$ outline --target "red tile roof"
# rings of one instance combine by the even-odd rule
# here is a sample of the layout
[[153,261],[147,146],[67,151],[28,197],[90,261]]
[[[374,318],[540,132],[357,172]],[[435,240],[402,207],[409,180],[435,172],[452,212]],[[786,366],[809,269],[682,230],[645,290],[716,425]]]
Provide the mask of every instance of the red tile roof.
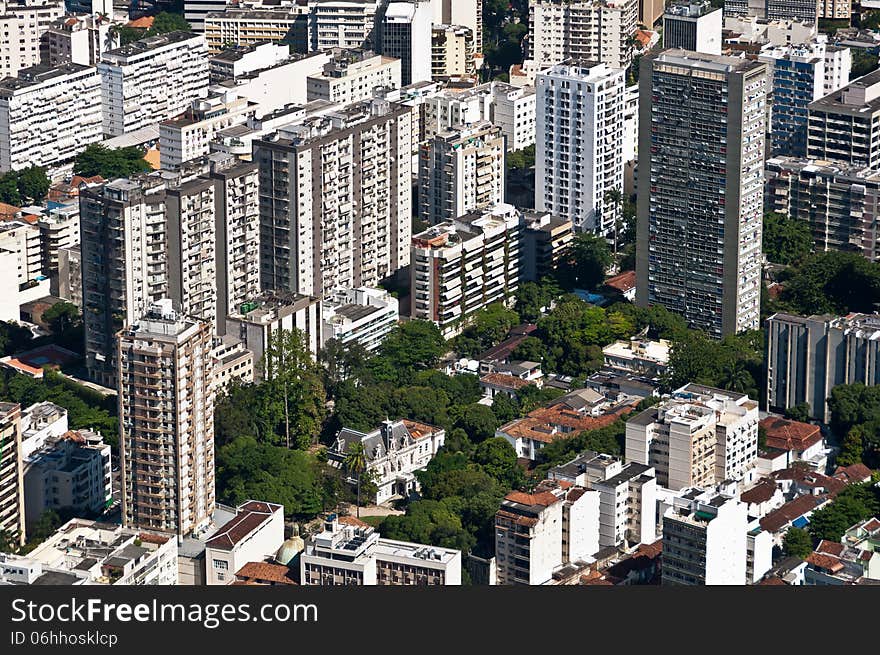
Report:
[[839,479],[851,484],[865,482],[870,480],[872,476],[872,472],[868,467],[861,463],[857,463],[846,467],[838,467],[834,474],[835,478]]
[[785,582],[781,579],[774,576],[765,578],[758,582],[757,585],[770,586],[779,586],[777,585],[787,586]]
[[823,490],[833,497],[847,486],[847,482],[841,478],[831,477],[822,474],[812,470],[801,467],[791,467],[777,471],[772,474],[773,478],[777,480],[791,480],[806,488],[817,490]]
[[819,553],[829,554],[839,558],[843,555],[845,548],[844,544],[823,539],[819,543],[815,550]]
[[257,501],[248,501],[239,508],[237,515],[218,530],[206,543],[208,547],[221,550],[231,550],[241,541],[270,519],[275,510],[283,507],[279,505]]
[[166,543],[171,537],[145,532],[141,532],[139,535],[139,539],[143,542],[152,543],[161,545]]
[[292,572],[287,566],[266,562],[247,562],[236,574],[237,581],[248,582],[258,582],[292,585],[296,584],[292,576]]
[[843,569],[844,567],[843,563],[836,557],[829,555],[813,552],[806,559],[807,562],[814,567],[822,569],[835,573]]
[[348,516],[338,516],[338,522],[343,525],[348,525],[356,527],[371,527],[369,524],[363,521],[356,517]]
[[605,285],[618,290],[623,293],[624,293],[636,287],[636,271],[625,271],[605,281]]
[[740,501],[750,504],[767,502],[774,496],[777,490],[777,485],[771,480],[767,479],[763,479],[753,488],[741,494]]
[[827,500],[827,496],[823,495],[816,496],[808,495],[803,495],[785,504],[768,514],[760,520],[760,524],[761,528],[770,532],[776,532],[788,524],[800,517],[814,510],[822,503]]
[[129,27],[141,29],[147,29],[152,27],[155,19],[153,16],[145,16],[129,22],[126,26]]
[[412,437],[417,440],[430,436],[440,431],[441,428],[418,422],[406,419],[402,419],[403,424],[407,429]]
[[769,416],[760,421],[759,425],[765,429],[767,436],[766,443],[768,447],[789,451],[802,451],[817,443],[821,442],[822,438],[821,432],[818,426],[774,416]]
[[512,491],[505,496],[505,499],[514,502],[527,505],[535,505],[549,507],[560,500],[552,493],[548,491],[541,492],[533,494],[529,494],[517,491]]

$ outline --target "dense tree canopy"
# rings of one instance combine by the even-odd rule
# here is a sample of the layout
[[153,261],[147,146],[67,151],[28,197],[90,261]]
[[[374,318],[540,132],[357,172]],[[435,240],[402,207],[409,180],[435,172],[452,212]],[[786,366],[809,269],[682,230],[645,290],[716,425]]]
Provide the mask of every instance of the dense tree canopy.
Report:
[[74,163],[74,173],[85,177],[100,176],[106,179],[113,179],[130,176],[140,172],[146,172],[150,170],[149,164],[143,159],[144,153],[136,147],[110,148],[100,144],[91,144],[81,153],[77,157]]
[[839,542],[845,531],[857,523],[880,513],[880,502],[876,488],[871,487],[868,483],[851,485],[840,492],[832,502],[816,511],[811,515],[808,530],[815,541],[823,539],[835,542]]
[[828,400],[828,404],[831,414],[831,429],[835,436],[842,441],[845,447],[840,464],[845,462],[854,463],[855,456],[859,453],[859,460],[872,467],[880,467],[880,387],[857,383],[848,385],[838,385],[834,387]]
[[841,315],[851,312],[873,313],[880,305],[880,264],[872,263],[860,254],[833,251],[820,253],[807,258],[786,283],[780,299],[783,307],[794,313],[802,315],[825,314]]
[[520,323],[518,313],[508,308],[501,302],[490,304],[482,310],[474,314],[470,322],[460,335],[453,339],[452,344],[457,353],[463,356],[475,357],[487,349],[503,341],[512,327]]
[[808,531],[797,527],[791,527],[785,534],[783,542],[783,550],[786,555],[805,559],[813,550],[813,546],[812,539]]
[[813,241],[808,222],[794,219],[778,213],[769,213],[764,216],[763,225],[762,246],[770,262],[786,265],[797,264],[811,253],[813,246]]
[[41,203],[45,198],[52,183],[47,175],[45,167],[31,166],[19,171],[10,171],[0,176],[0,202],[16,206],[20,206],[27,203]]
[[593,291],[603,283],[606,271],[612,263],[612,256],[607,241],[603,238],[587,233],[579,233],[574,238],[561,256],[557,271],[557,278],[561,286],[568,291],[579,289]]

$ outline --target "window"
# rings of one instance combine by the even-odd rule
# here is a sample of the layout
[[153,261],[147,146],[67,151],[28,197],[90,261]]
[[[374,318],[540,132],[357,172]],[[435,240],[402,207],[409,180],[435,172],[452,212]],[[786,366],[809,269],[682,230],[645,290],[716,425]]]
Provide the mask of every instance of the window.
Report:
[[213,565],[215,569],[224,570],[228,570],[228,562],[223,560],[213,559]]

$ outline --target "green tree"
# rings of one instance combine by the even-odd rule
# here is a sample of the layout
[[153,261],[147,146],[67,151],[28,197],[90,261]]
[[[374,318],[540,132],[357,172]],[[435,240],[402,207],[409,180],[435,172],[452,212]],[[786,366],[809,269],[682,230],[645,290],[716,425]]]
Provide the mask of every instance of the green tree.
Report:
[[0,350],[3,356],[13,354],[26,349],[30,347],[33,336],[29,329],[14,323],[0,321]]
[[831,503],[814,512],[810,517],[808,529],[815,542],[823,539],[831,541],[839,542],[845,531],[857,523],[878,513],[880,506],[875,491],[867,484],[853,484],[842,490]]
[[473,315],[470,322],[460,335],[453,339],[452,344],[457,352],[464,355],[476,356],[484,350],[498,344],[505,339],[511,328],[519,323],[519,317],[516,312],[507,308],[501,301],[487,306]]
[[56,342],[61,346],[81,353],[84,345],[84,335],[82,315],[78,307],[70,302],[57,302],[43,313],[41,318],[47,325],[55,338]]
[[308,348],[305,335],[300,329],[292,330],[276,330],[270,336],[264,357],[263,369],[266,373],[267,385],[282,401],[284,410],[284,439],[288,449],[294,445],[291,439],[291,426],[297,435],[296,447],[306,448],[317,439],[325,416],[324,404],[326,396],[321,379],[321,374]]
[[475,403],[465,407],[463,412],[456,425],[464,430],[472,442],[477,443],[485,441],[494,437],[495,431],[499,424],[499,421],[492,408],[481,404]]
[[191,31],[191,26],[181,14],[162,11],[156,15],[152,26],[148,31],[150,35],[157,34],[162,34],[174,31]]
[[0,176],[0,202],[19,207],[22,203],[22,198],[19,189],[17,176],[14,171]]
[[314,456],[306,452],[257,442],[253,437],[242,436],[217,449],[217,487],[220,501],[235,506],[246,500],[255,498],[284,505],[286,516],[309,519],[315,517],[322,509],[322,486],[321,465]]
[[857,425],[851,428],[842,443],[841,450],[836,459],[836,465],[846,467],[863,461],[864,444],[865,438],[864,431],[861,426]]
[[607,241],[603,238],[587,233],[579,233],[574,238],[561,256],[557,270],[557,278],[561,287],[567,290],[582,289],[590,291],[594,290],[605,280],[605,272],[612,263],[612,258]]
[[98,176],[108,179],[125,178],[140,172],[146,172],[150,170],[150,166],[143,158],[144,153],[136,147],[128,147],[112,149],[100,144],[91,144],[81,153],[77,157],[74,163],[74,173],[85,177]]
[[806,559],[813,550],[812,538],[807,530],[795,527],[791,527],[786,533],[783,540],[783,550],[786,555]]
[[21,198],[36,203],[42,202],[45,198],[52,183],[46,174],[46,167],[31,166],[22,170],[17,173],[17,185]]
[[514,488],[522,484],[524,477],[522,468],[518,465],[516,452],[507,440],[502,437],[493,437],[477,445],[473,455],[473,461],[480,466],[485,472],[507,488]]
[[807,422],[810,420],[811,410],[810,404],[806,402],[802,402],[785,410],[785,417],[791,420],[803,422]]
[[0,553],[15,553],[19,550],[20,543],[16,533],[7,529],[0,529]]
[[791,279],[786,282],[780,300],[788,310],[803,315],[831,313],[839,315],[854,312],[872,313],[880,304],[880,264],[873,263],[858,253],[831,251],[816,254],[806,259]]
[[355,441],[349,445],[345,456],[344,465],[349,474],[354,476],[356,480],[357,492],[357,516],[359,519],[361,482],[361,477],[365,470],[367,465],[365,449],[363,443],[359,441]]
[[771,212],[764,215],[763,223],[762,246],[770,262],[786,265],[791,265],[799,263],[809,255],[813,247],[813,241],[808,222],[791,218],[779,213]]
[[416,370],[435,367],[445,352],[445,342],[439,330],[435,324],[428,321],[412,320],[403,323],[395,328],[380,345],[379,355],[394,367],[397,372],[410,374]]

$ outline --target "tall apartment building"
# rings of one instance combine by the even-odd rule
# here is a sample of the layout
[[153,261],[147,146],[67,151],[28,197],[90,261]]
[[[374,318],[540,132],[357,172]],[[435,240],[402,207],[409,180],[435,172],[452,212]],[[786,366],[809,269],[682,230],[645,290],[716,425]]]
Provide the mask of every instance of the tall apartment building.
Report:
[[24,468],[25,512],[27,525],[32,526],[38,522],[46,510],[72,509],[76,513],[101,514],[113,500],[111,484],[111,446],[103,442],[103,438],[100,434],[87,430],[65,432],[62,436],[50,438],[40,447],[26,457]]
[[493,82],[489,84],[491,104],[490,109],[490,121],[500,127],[505,137],[507,151],[517,151],[536,144],[537,96],[535,87],[517,87],[501,82]]
[[439,133],[419,148],[419,213],[422,219],[434,224],[454,219],[469,212],[482,210],[503,202],[505,193],[505,139],[500,128],[486,121],[479,121],[470,125],[458,125]]
[[74,15],[57,20],[43,36],[47,44],[48,56],[47,62],[51,65],[56,66],[65,63],[72,63],[90,66],[96,66],[104,52],[118,48],[120,44],[120,37],[112,28],[110,21],[94,15]]
[[381,538],[374,528],[356,519],[329,514],[324,523],[323,531],[314,537],[300,556],[300,584],[325,586],[358,585],[428,586],[461,584],[461,551]]
[[22,169],[32,165],[48,167],[50,175],[71,164],[76,156],[90,144],[102,140],[101,79],[95,68],[77,64],[63,64],[57,67],[37,66],[20,70],[17,77],[10,77],[0,80],[0,172]]
[[633,58],[633,36],[637,29],[639,0],[533,0],[529,5],[529,50],[527,58],[538,71],[570,59],[600,62],[612,68],[628,68]]
[[15,76],[21,69],[35,66],[46,60],[48,53],[44,36],[56,20],[65,14],[65,4],[63,0],[1,0],[0,7],[0,77]]
[[707,0],[690,2],[679,2],[668,5],[663,16],[663,48],[678,48],[707,54],[720,55],[722,43],[723,10],[712,6]]
[[758,403],[744,394],[730,392],[694,384],[688,384],[674,392],[669,399],[640,413],[627,422],[625,448],[626,460],[654,467],[659,485],[675,491],[688,487],[708,487],[726,480],[741,479],[757,457],[758,425]]
[[[204,21],[204,34],[209,52],[213,54],[219,53],[227,44],[250,47],[267,41],[286,44],[302,44],[296,49],[305,53],[308,36],[308,16],[302,7],[283,7],[272,6],[266,7],[243,9],[228,8],[224,11],[212,11],[205,14]],[[194,30],[199,31],[195,24],[192,24]]]
[[118,353],[120,452],[122,460],[122,513],[124,526],[185,536],[209,522],[215,507],[213,397],[211,342],[212,329],[208,324],[179,316],[172,311],[170,301],[164,300],[152,306],[142,317],[119,332]]
[[465,326],[465,322],[473,313],[494,302],[508,302],[518,287],[520,278],[521,218],[517,210],[511,205],[501,204],[483,212],[474,212],[449,221],[442,222],[413,237],[410,261],[411,313],[413,318],[435,322],[446,337],[455,334]]
[[826,71],[826,43],[819,41],[802,44],[776,47],[764,46],[758,59],[767,63],[770,80],[770,152],[775,155],[806,157],[808,148],[808,108],[811,103],[847,84],[849,72],[843,63]]
[[132,180],[122,179],[113,181],[99,187],[83,189],[80,193],[80,211],[85,347],[86,365],[90,378],[106,386],[116,386],[115,335],[123,326],[133,324],[151,304],[167,295],[165,204],[164,185],[158,177],[146,177]]
[[823,94],[828,95],[840,89],[848,83],[850,78],[852,63],[852,52],[850,48],[841,46],[825,44],[825,83]]
[[80,192],[80,217],[82,240],[84,322],[86,337],[86,365],[92,378],[108,386],[115,385],[114,336],[124,325],[130,325],[155,302],[163,298],[173,299],[176,308],[219,329],[228,310],[251,298],[259,289],[259,232],[256,167],[225,155],[218,154],[195,162],[179,173],[168,172],[122,179]]
[[402,67],[402,84],[406,86],[414,83],[431,81],[432,51],[425,46],[432,39],[432,21],[433,13],[431,0],[391,0],[387,5],[378,26],[378,49],[383,55],[400,59]]
[[431,48],[431,79],[439,79],[451,77],[473,76],[476,72],[474,58],[474,41],[473,34],[469,28],[463,26],[445,25],[432,25]]
[[468,28],[474,36],[474,48],[477,53],[482,53],[483,47],[483,0],[469,0],[465,3],[458,0],[431,0],[434,11],[433,24],[438,25],[458,25]]
[[829,95],[809,104],[808,147],[808,157],[816,159],[842,162],[873,168],[880,168],[880,71],[875,71],[857,79]]
[[217,133],[230,127],[243,124],[254,115],[258,108],[257,104],[230,91],[212,91],[207,97],[194,100],[182,116],[162,121],[159,125],[159,142],[160,162],[163,169],[175,170],[186,162],[208,155],[211,151],[211,142]]
[[50,293],[57,296],[59,292],[61,250],[67,249],[78,246],[80,239],[79,204],[77,200],[59,205],[47,207],[39,218],[38,223],[40,235],[43,274],[50,277]]
[[732,497],[694,489],[674,500],[674,504],[663,515],[662,568],[662,585],[744,585],[746,581],[747,557],[747,505]]
[[767,406],[770,411],[782,411],[802,403],[809,403],[811,417],[826,423],[831,419],[827,399],[835,385],[861,383],[870,386],[880,384],[880,370],[876,365],[880,340],[880,316],[864,314],[851,314],[843,317],[821,316],[807,317],[776,313],[767,320]]
[[21,418],[21,409],[20,404],[0,402],[0,529],[11,535],[18,544],[24,546],[26,539],[24,493],[21,447],[22,441]]
[[393,89],[401,88],[402,71],[400,59],[358,50],[335,51],[330,61],[325,64],[321,73],[309,75],[306,79],[307,101],[323,100],[344,105],[369,100],[373,97],[375,88],[382,87]]
[[781,213],[809,224],[816,252],[843,251],[858,252],[873,262],[880,260],[880,172],[873,169],[841,163],[819,161],[789,157],[775,157],[766,161],[765,210]]
[[609,202],[607,194],[615,190],[623,193],[624,175],[623,147],[625,71],[587,61],[567,61],[540,73],[536,80],[536,179],[535,200],[536,208],[572,221],[576,230],[591,232],[602,236],[613,237],[619,211],[617,203]]
[[495,551],[498,585],[542,585],[551,582],[553,573],[564,565],[587,561],[599,551],[599,493],[579,486],[565,486],[555,481],[545,480],[530,494],[517,491],[507,494],[495,516]]
[[318,296],[338,289],[377,285],[409,263],[413,121],[411,107],[380,100],[356,104],[282,127],[279,131],[254,143],[254,160],[259,166],[261,229],[261,281],[264,289],[277,289]]
[[309,4],[309,51],[335,48],[354,49],[360,48],[373,49],[377,46],[377,18],[381,13],[383,0],[312,0]]
[[42,276],[43,270],[42,252],[39,226],[22,219],[0,221],[0,247],[11,256],[15,265],[11,276],[20,289],[32,285]]
[[183,114],[195,98],[206,97],[209,77],[208,52],[203,35],[190,32],[172,32],[145,38],[104,54],[98,68],[102,81],[103,129],[106,136],[117,136]]
[[264,379],[263,359],[275,332],[298,330],[302,332],[306,347],[316,358],[323,344],[322,321],[322,306],[319,298],[282,291],[265,291],[250,297],[247,301],[230,308],[220,332],[240,341],[253,354],[254,366],[254,377],[257,381]]
[[684,316],[689,324],[716,338],[758,327],[760,312],[761,241],[767,74],[765,63],[677,50],[667,50],[641,59],[640,77],[638,165],[637,304],[644,306],[658,304]]
[[629,547],[640,544],[650,544],[656,542],[657,510],[657,483],[653,468],[633,462],[624,464],[621,459],[605,454],[588,451],[570,461],[548,470],[548,478],[567,482],[597,491],[599,495],[599,547]]

